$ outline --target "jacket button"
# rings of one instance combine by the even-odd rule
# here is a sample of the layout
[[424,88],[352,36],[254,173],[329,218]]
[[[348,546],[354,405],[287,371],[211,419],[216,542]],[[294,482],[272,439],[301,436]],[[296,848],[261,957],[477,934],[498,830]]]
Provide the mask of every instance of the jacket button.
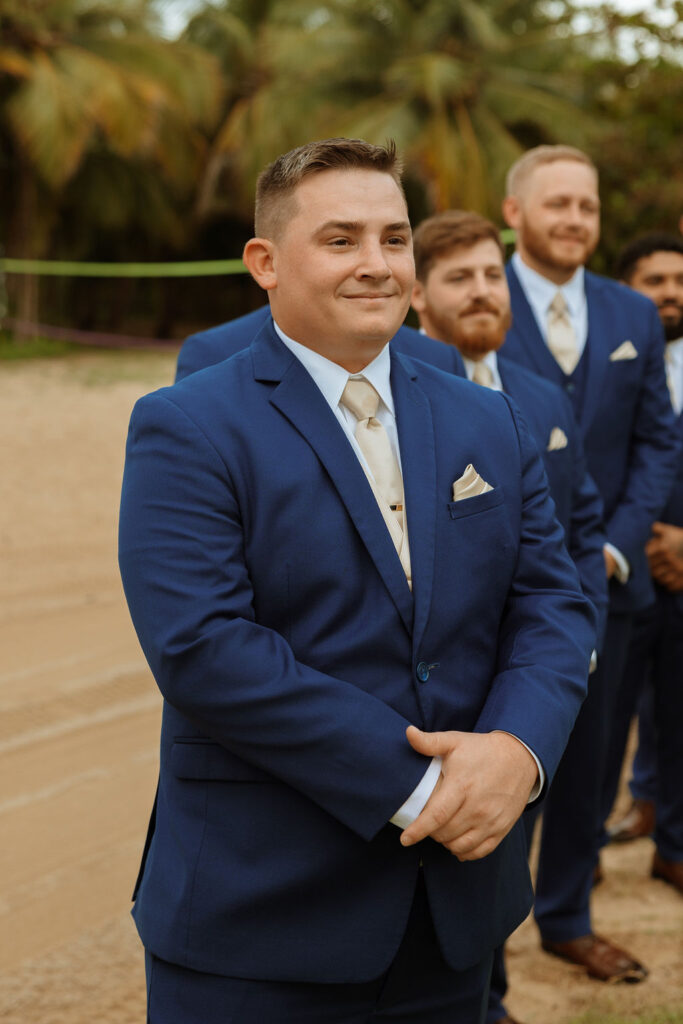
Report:
[[417,664],[416,671],[416,675],[418,680],[423,683],[429,679],[430,671],[430,666],[426,662],[422,661]]

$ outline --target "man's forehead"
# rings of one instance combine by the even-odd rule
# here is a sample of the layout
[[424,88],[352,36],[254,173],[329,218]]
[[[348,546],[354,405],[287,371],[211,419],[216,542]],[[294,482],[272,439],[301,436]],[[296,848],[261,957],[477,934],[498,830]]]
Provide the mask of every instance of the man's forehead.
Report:
[[573,191],[578,189],[598,194],[598,181],[597,174],[591,166],[577,160],[558,160],[553,162],[542,164],[533,169],[529,175],[526,185],[522,191],[532,195],[536,192],[553,193],[562,193],[569,188]]
[[477,266],[503,267],[503,258],[497,243],[491,238],[483,238],[469,245],[457,245],[447,252],[437,256],[434,261],[434,267],[445,267],[464,269]]
[[635,269],[636,273],[646,274],[661,273],[671,274],[673,273],[678,274],[683,273],[683,254],[673,251],[661,250],[642,257],[637,263]]
[[370,168],[330,168],[308,174],[299,182],[292,194],[299,199],[299,206],[305,197],[306,203],[328,203],[330,219],[346,219],[335,213],[335,204],[343,203],[345,207],[354,202],[360,206],[369,203],[375,203],[379,194],[388,202],[396,202],[404,212],[407,208],[404,197],[395,179],[387,171],[380,171]]

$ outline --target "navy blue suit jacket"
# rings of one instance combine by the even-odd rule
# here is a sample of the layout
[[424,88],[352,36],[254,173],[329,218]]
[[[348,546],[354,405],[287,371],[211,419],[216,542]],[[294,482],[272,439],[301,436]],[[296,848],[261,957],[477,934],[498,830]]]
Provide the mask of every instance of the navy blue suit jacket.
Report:
[[[598,649],[604,632],[607,604],[607,591],[602,550],[605,538],[602,522],[602,502],[593,482],[586,474],[582,443],[574,421],[570,403],[560,389],[509,361],[498,359],[505,390],[519,406],[543,458],[558,519],[564,528],[567,547],[578,569],[583,591],[594,604],[598,617]],[[258,331],[269,319],[270,307],[264,306],[251,313],[189,337],[182,346],[178,359],[176,380],[228,358],[249,345]],[[462,377],[467,375],[458,349],[429,337],[404,325],[391,342],[392,348]],[[568,445],[562,450],[547,451],[551,431],[556,425],[564,431]]]
[[[669,499],[659,518],[663,522],[683,528],[683,412],[677,417],[677,426],[681,447],[681,453],[679,458],[678,471]],[[679,610],[683,613],[683,590],[674,594],[674,599]],[[666,590],[666,600],[670,599],[670,592]],[[665,589],[657,586],[657,592]]]
[[[146,947],[161,958],[206,972],[258,978],[343,982],[376,978],[390,964],[404,933],[421,858],[437,934],[445,956],[455,968],[478,962],[524,918],[532,898],[522,826],[518,823],[492,855],[462,864],[432,839],[404,850],[390,817],[418,784],[429,761],[409,748],[404,732],[410,722],[429,730],[511,731],[537,753],[551,779],[583,698],[590,652],[595,642],[594,615],[563,544],[538,451],[509,399],[400,354],[392,353],[392,384],[402,461],[413,570],[412,594],[364,472],[336,418],[301,363],[282,344],[268,321],[247,350],[140,400],[132,415],[123,485],[120,526],[120,562],[127,600],[144,651],[164,698],[157,818],[133,915]],[[453,503],[451,487],[471,462],[493,490]]]
[[[182,345],[178,358],[176,376],[177,381],[199,370],[228,358],[248,346],[260,329],[270,318],[270,307],[266,305],[250,313],[188,337]],[[447,346],[404,325],[399,330],[391,342],[392,349],[420,359],[447,372],[452,372],[462,377],[466,376],[463,362],[457,349]]]
[[[579,423],[589,472],[603,499],[607,539],[627,558],[632,572],[625,587],[613,580],[610,587],[611,606],[614,611],[635,610],[652,602],[654,595],[644,553],[652,522],[657,519],[671,492],[678,459],[678,439],[665,380],[662,325],[653,302],[622,284],[585,272],[589,330],[585,357],[588,361]],[[564,388],[565,377],[547,346],[513,267],[508,263],[507,273],[514,319],[503,349],[503,355]],[[637,353],[634,358],[613,360],[609,357],[626,341],[630,341]]]
[[[603,551],[605,539],[602,501],[596,486],[587,471],[582,442],[569,400],[560,388],[499,354],[497,362],[504,390],[518,405],[533,436],[543,459],[558,520],[564,528],[567,547],[577,568],[583,591],[593,603],[598,615],[598,652],[604,635],[608,605],[608,592]],[[565,446],[549,448],[551,436],[558,427],[566,439]]]

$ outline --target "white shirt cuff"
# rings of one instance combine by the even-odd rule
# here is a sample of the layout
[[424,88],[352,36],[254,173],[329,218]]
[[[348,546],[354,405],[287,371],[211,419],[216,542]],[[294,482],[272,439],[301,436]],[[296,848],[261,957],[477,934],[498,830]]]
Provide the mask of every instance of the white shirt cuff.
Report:
[[597,667],[598,659],[597,650],[593,649],[589,665],[589,675],[595,671]]
[[391,818],[390,822],[404,830],[415,821],[423,809],[432,793],[441,773],[442,758],[438,756],[433,758],[424,776],[418,785],[408,798]]
[[618,582],[623,584],[627,583],[630,575],[630,565],[622,553],[610,543],[605,543],[604,548],[614,557],[616,564],[614,575]]
[[535,761],[538,771],[538,777],[529,795],[527,803],[530,803],[537,799],[542,790],[545,780],[545,773],[540,761],[532,749],[518,737],[515,734],[507,732],[507,730],[495,730],[505,732],[522,744]]

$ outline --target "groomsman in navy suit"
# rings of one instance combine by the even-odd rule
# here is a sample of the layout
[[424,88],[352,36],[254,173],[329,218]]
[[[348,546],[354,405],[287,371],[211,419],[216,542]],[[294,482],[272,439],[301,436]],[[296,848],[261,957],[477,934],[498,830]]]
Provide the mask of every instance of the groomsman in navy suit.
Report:
[[[601,499],[586,470],[581,439],[568,398],[560,388],[499,355],[511,321],[509,292],[504,267],[504,251],[496,225],[475,213],[452,210],[424,220],[414,232],[414,251],[417,277],[412,302],[425,332],[461,352],[469,379],[510,395],[521,408],[543,458],[558,519],[564,528],[567,547],[577,567],[583,590],[598,611],[601,636],[607,612],[608,596],[603,554],[604,536]],[[502,949],[496,950],[486,1024],[517,1024],[502,1005],[507,985]],[[523,815],[529,847],[539,805]],[[543,806],[553,805],[554,797],[553,785]],[[564,757],[572,757],[572,737]]]
[[341,139],[311,143],[277,159],[257,184],[256,232],[245,248],[245,263],[269,297],[272,315],[245,350],[140,400],[132,414],[121,503],[120,562],[128,603],[145,654],[164,697],[159,790],[133,913],[146,950],[149,1024],[281,1024],[307,1020],[343,1024],[479,1024],[485,1013],[492,952],[527,914],[532,899],[521,814],[551,780],[578,712],[595,638],[595,610],[583,595],[554,514],[541,459],[522,419],[509,399],[388,348],[408,309],[414,281],[411,234],[394,148]]
[[667,383],[682,443],[678,477],[674,489],[645,547],[655,585],[656,601],[637,613],[612,741],[602,811],[606,819],[615,797],[632,715],[639,697],[639,747],[634,761],[631,788],[635,800],[626,815],[609,829],[610,839],[622,840],[654,834],[656,846],[651,873],[683,892],[683,657],[683,237],[654,233],[640,237],[625,247],[617,261],[617,274],[626,284],[655,302],[666,337],[665,359]]
[[583,268],[599,239],[600,207],[597,170],[583,152],[566,146],[543,146],[527,152],[509,171],[503,210],[508,225],[516,230],[516,251],[507,269],[513,319],[503,350],[506,357],[559,385],[570,399],[582,435],[588,468],[603,499],[607,540],[604,555],[611,601],[604,644],[572,742],[577,757],[566,758],[554,781],[555,799],[545,814],[543,843],[536,888],[535,914],[544,950],[584,966],[590,975],[605,981],[640,981],[647,973],[637,960],[592,931],[590,893],[602,835],[602,793],[609,734],[625,664],[634,613],[652,602],[654,593],[644,548],[671,490],[678,462],[678,439],[665,381],[662,328],[654,304],[622,285],[593,275]]

